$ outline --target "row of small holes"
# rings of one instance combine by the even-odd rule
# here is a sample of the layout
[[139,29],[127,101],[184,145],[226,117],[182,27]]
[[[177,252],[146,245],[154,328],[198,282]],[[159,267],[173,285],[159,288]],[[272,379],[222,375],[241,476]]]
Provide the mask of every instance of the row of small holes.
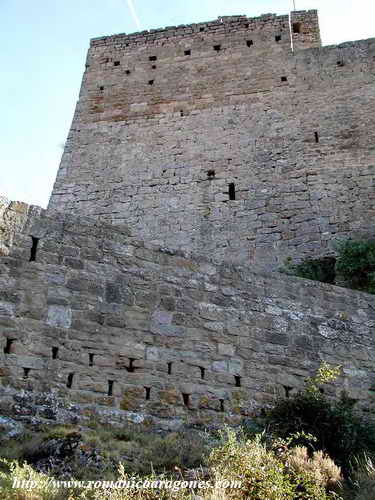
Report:
[[[220,51],[222,47],[220,46],[222,45],[218,44],[213,46],[214,51]],[[254,43],[253,40],[247,40],[246,43],[247,47],[251,47]],[[191,54],[191,49],[187,49],[183,52],[185,56],[190,56]],[[153,62],[157,60],[157,56],[150,56],[149,59],[150,62]],[[114,61],[113,65],[117,67],[118,66],[120,66],[121,62],[117,60],[118,61]],[[278,41],[282,38],[280,37],[276,37],[275,40]],[[153,69],[157,68],[155,67],[157,66],[152,66]]]
[[[346,64],[342,61],[338,61],[337,64],[338,67],[344,67],[345,65]],[[288,80],[287,76],[282,76],[281,79],[282,82],[287,82]],[[148,83],[149,85],[153,85],[155,81],[153,80],[149,80]],[[104,90],[104,86],[99,86],[100,90],[102,91]],[[126,74],[130,74],[131,73],[128,69],[126,72]],[[215,50],[219,51],[221,49],[219,48],[215,49]],[[153,66],[152,69],[156,69],[156,66]],[[218,45],[217,47],[219,47]]]
[[[149,79],[148,83],[150,86],[154,85],[155,81],[154,79],[150,80]],[[287,81],[287,77],[286,76],[282,76],[281,79],[282,82],[286,82]],[[104,86],[100,86],[99,88],[102,92],[104,90]]]
[[[4,353],[9,354],[12,345],[15,339],[7,339],[7,343],[4,349]],[[133,372],[136,370],[132,363],[137,360],[133,358],[129,358],[129,366],[124,368],[129,372]],[[58,359],[58,347],[52,347],[52,359]],[[234,376],[235,382],[235,387],[241,387],[241,377],[237,375]],[[89,352],[89,366],[94,366],[94,354]],[[201,379],[204,380],[205,378],[205,367],[199,367],[200,371]],[[167,367],[168,375],[172,375],[172,362],[168,362]],[[25,373],[24,375],[26,379],[31,368],[24,368]],[[68,385],[70,380],[68,376]]]
[[[183,402],[186,407],[189,407],[190,403],[190,396],[192,395],[186,393],[182,393]],[[108,380],[108,388],[107,395],[112,397],[113,393],[114,380]],[[67,381],[67,388],[72,388],[73,381],[74,377],[74,373],[69,373]],[[286,398],[289,398],[291,392],[294,388],[287,386],[283,386],[284,388]],[[151,387],[144,387],[146,393],[145,398],[146,400],[150,400]],[[24,367],[23,370],[24,373],[23,378],[27,379],[29,375],[31,368]],[[241,378],[235,375],[236,383],[237,387],[241,386],[240,380]],[[221,406],[220,411],[224,411],[224,400],[219,399]],[[324,394],[324,389],[320,388],[320,392]]]
[[[107,395],[112,397],[113,393],[114,380],[108,380],[108,388]],[[186,407],[189,407],[190,403],[190,394],[182,393],[183,402]],[[74,373],[69,373],[67,381],[67,388],[72,388],[73,381],[74,377]],[[289,398],[291,392],[294,388],[287,386],[283,386],[284,388],[286,398]],[[146,394],[145,399],[150,400],[151,387],[144,387]],[[29,375],[31,368],[24,367],[23,370],[24,373],[23,378],[27,379]],[[241,377],[235,375],[236,383],[237,387],[241,386],[240,379],[241,381]],[[224,411],[224,400],[220,399],[221,407],[221,411]],[[320,388],[320,392],[324,394],[324,389]]]
[[[190,407],[190,394],[186,393],[181,393],[183,402],[186,407]],[[113,396],[113,392],[114,382],[113,380],[108,380],[108,385],[107,396]],[[67,380],[67,388],[72,388],[73,381],[74,377],[74,373],[69,373]],[[151,388],[145,386],[145,399],[150,401]],[[30,371],[30,368],[23,368],[24,372],[24,378],[28,378],[28,375]],[[220,411],[224,412],[224,400],[220,398]]]
[[[235,382],[235,386],[237,387],[241,387],[241,376],[236,375],[234,376]],[[206,369],[203,367],[199,367],[200,371],[201,379],[204,380],[205,378],[205,373]],[[172,362],[168,362],[167,366],[168,368],[168,375],[171,375],[172,373],[172,367],[173,363]]]

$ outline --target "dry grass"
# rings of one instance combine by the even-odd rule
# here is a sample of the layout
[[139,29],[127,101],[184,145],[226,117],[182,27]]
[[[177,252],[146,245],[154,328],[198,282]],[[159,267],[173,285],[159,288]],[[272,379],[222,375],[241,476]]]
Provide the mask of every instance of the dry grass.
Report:
[[335,489],[339,486],[342,479],[341,469],[333,462],[333,460],[321,451],[314,452],[310,458],[307,447],[294,447],[288,456],[287,461],[288,466],[294,470],[298,474],[308,474],[316,483],[321,485],[325,488],[330,490]]

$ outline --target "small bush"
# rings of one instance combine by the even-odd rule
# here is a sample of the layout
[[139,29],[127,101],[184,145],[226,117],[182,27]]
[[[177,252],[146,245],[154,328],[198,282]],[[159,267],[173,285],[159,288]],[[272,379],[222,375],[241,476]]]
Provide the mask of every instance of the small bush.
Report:
[[317,376],[307,380],[305,389],[299,392],[290,398],[279,400],[266,416],[266,424],[272,433],[283,438],[287,438],[292,435],[299,432],[312,434],[317,440],[312,446],[327,453],[342,469],[347,476],[350,472],[351,461],[356,456],[364,452],[375,453],[375,425],[356,412],[353,401],[343,393],[341,398],[336,401],[332,401],[319,391],[319,383],[326,383],[335,376],[335,369],[328,368],[328,379],[320,376],[326,374],[328,365],[324,365]]
[[303,278],[322,282],[326,283],[335,284],[335,258],[331,257],[326,257],[319,259],[308,259],[296,265],[294,265],[290,262],[286,269],[287,273]]
[[307,457],[302,449],[291,449],[279,455],[267,447],[260,434],[251,440],[244,439],[241,435],[237,437],[233,430],[227,430],[227,434],[221,445],[213,450],[209,458],[209,464],[212,469],[216,480],[242,481],[242,489],[233,489],[230,493],[230,498],[237,500],[243,499],[258,500],[292,500],[296,499],[305,500],[326,500],[337,497],[327,490],[340,479],[340,471],[329,458],[323,455],[317,454],[311,459]]
[[180,468],[190,468],[199,467],[203,458],[210,450],[211,445],[207,436],[203,433],[196,431],[183,431],[159,434],[148,431],[141,431],[136,427],[132,427],[113,430],[105,427],[100,430],[91,431],[83,434],[84,445],[88,448],[98,449],[103,457],[124,463],[127,471],[135,473],[148,474],[153,471],[157,472],[172,471],[176,466]]
[[316,259],[307,259],[298,264],[294,264],[291,258],[286,259],[284,266],[280,270],[280,272],[304,278],[331,284],[337,284],[349,288],[375,294],[375,241],[348,240],[336,242],[335,249],[337,253],[337,257],[327,257]]
[[375,293],[375,241],[358,241],[348,240],[336,243],[336,248],[338,255],[335,268],[337,276],[343,280],[349,288],[360,290],[370,293]]
[[287,459],[287,463],[293,470],[296,474],[308,474],[312,479],[314,483],[327,489],[331,489],[335,488],[339,485],[341,478],[341,469],[336,465],[332,459],[321,451],[313,452],[310,457],[307,447],[295,447],[290,452]]

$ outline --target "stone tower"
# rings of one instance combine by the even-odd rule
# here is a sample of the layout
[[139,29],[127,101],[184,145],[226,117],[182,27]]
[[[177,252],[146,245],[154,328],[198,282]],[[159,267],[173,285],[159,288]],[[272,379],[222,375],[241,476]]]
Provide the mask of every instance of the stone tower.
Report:
[[212,22],[97,38],[91,41],[80,96],[49,206],[49,212],[59,211],[95,217],[114,224],[127,224],[135,235],[146,241],[223,261],[248,264],[257,269],[276,270],[286,257],[299,258],[330,254],[329,241],[354,234],[368,234],[367,222],[373,211],[373,176],[375,132],[374,97],[375,41],[371,40],[321,48],[317,11],[293,11],[290,16],[263,15],[257,18],[242,16],[223,17]]

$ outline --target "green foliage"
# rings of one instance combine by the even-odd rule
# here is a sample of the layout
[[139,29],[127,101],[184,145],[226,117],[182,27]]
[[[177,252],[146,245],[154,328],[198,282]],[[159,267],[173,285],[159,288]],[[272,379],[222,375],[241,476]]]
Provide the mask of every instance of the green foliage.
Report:
[[181,468],[194,468],[200,465],[204,456],[209,452],[210,443],[206,434],[196,431],[185,432],[181,431],[160,434],[142,430],[138,427],[131,426],[114,430],[107,427],[92,431],[83,434],[83,446],[87,449],[98,449],[103,457],[108,460],[123,461],[128,472],[146,474],[152,471],[158,472],[171,471],[176,467]]
[[279,271],[285,273],[307,279],[333,284],[338,284],[353,289],[375,294],[375,241],[347,240],[336,242],[335,247],[338,257],[328,257],[317,259],[307,259],[298,264],[293,264],[292,258],[287,258],[283,266]]
[[305,500],[326,500],[338,497],[333,493],[328,491],[330,487],[340,479],[340,471],[330,459],[322,454],[309,458],[307,454],[300,453],[296,447],[291,449],[276,447],[269,449],[260,435],[248,440],[241,435],[237,436],[233,430],[227,429],[221,445],[214,449],[209,458],[209,463],[214,473],[216,480],[242,481],[242,490],[232,490],[230,498],[238,500],[243,499],[292,500],[296,499]]
[[[212,449],[207,461],[208,465],[204,476],[195,475],[196,480],[210,480],[214,487],[207,490],[190,490],[156,489],[151,486],[140,490],[132,489],[86,489],[79,485],[63,486],[59,489],[52,489],[49,476],[35,471],[31,465],[25,463],[11,462],[2,460],[3,469],[0,473],[0,498],[7,500],[138,500],[170,500],[175,499],[192,500],[197,493],[202,500],[329,500],[341,498],[331,492],[340,478],[340,472],[331,459],[322,453],[316,453],[310,457],[304,448],[294,448],[280,440],[270,443],[261,435],[257,435],[251,439],[246,439],[241,432],[237,434],[234,430],[227,429],[220,432],[216,447]],[[145,480],[151,482],[163,480],[175,481],[184,479],[184,470],[178,468],[175,461],[173,471],[162,473],[151,472],[146,475],[129,472],[127,464],[118,463],[112,481]],[[175,444],[183,445],[180,440],[191,441],[191,437],[187,433],[183,436],[173,433],[164,437],[165,445],[155,441],[155,454],[157,444],[160,454],[169,453],[168,447],[175,448]],[[74,473],[74,465],[69,462],[72,468],[71,480],[89,480],[108,479],[101,469],[95,477],[89,477],[85,474],[78,478]],[[225,489],[218,485],[217,481],[236,481],[241,483],[241,487]],[[32,490],[25,487],[13,488],[14,479],[34,482]],[[116,435],[126,439],[119,440],[123,443],[131,443],[130,436],[125,431],[114,431]],[[56,429],[52,434],[61,436],[60,430]],[[101,438],[108,434],[101,432]],[[194,446],[194,440],[190,445]],[[56,477],[60,480],[65,478]]]
[[320,390],[320,386],[335,381],[340,374],[341,368],[340,366],[330,366],[327,362],[323,361],[317,371],[316,375],[312,377],[308,377],[305,381],[306,387],[307,392],[320,397],[321,392]]
[[331,367],[327,364],[323,364],[315,377],[307,379],[305,389],[299,392],[290,398],[279,400],[274,407],[267,414],[266,423],[271,432],[278,436],[286,438],[298,432],[311,433],[316,439],[316,443],[310,443],[311,448],[319,449],[328,453],[343,470],[346,475],[349,473],[351,460],[364,451],[375,453],[375,427],[373,423],[367,421],[355,411],[354,402],[343,393],[339,401],[330,401],[320,390],[319,385],[333,380],[339,374],[339,367]]
[[[20,464],[16,461],[8,461],[0,459],[1,470],[0,471],[0,498],[3,500],[62,500],[67,499],[74,493],[73,489],[64,489],[54,491],[49,488],[50,480],[51,479],[48,475],[37,472],[28,463]],[[14,488],[13,485],[14,480],[23,481],[32,481],[35,487],[31,489],[26,487],[20,488]]]
[[[156,489],[151,487],[147,488],[138,489],[117,488],[119,489],[86,489],[81,486],[55,488],[51,487],[51,478],[47,475],[36,471],[29,465],[25,463],[21,465],[17,462],[0,461],[7,468],[6,472],[0,472],[0,496],[1,500],[143,500],[170,500],[178,498],[182,500],[190,498],[187,491],[180,490],[177,498],[174,489]],[[122,464],[119,464],[116,472],[115,481],[143,481],[148,480],[150,483],[157,480],[170,480],[171,478],[164,475],[157,475],[153,474],[144,477],[127,474]],[[33,481],[33,487],[31,488],[24,486],[20,488],[14,488],[13,483],[16,478],[19,481]],[[99,480],[98,475],[94,480]]]
[[349,288],[360,290],[370,293],[375,293],[375,241],[360,241],[349,240],[336,243],[336,248],[338,255],[335,268],[337,276],[344,280]]
[[290,258],[285,261],[284,266],[280,271],[285,273],[303,278],[327,283],[334,284],[335,280],[335,259],[331,257],[326,257],[319,259],[307,259],[300,263],[295,265]]

